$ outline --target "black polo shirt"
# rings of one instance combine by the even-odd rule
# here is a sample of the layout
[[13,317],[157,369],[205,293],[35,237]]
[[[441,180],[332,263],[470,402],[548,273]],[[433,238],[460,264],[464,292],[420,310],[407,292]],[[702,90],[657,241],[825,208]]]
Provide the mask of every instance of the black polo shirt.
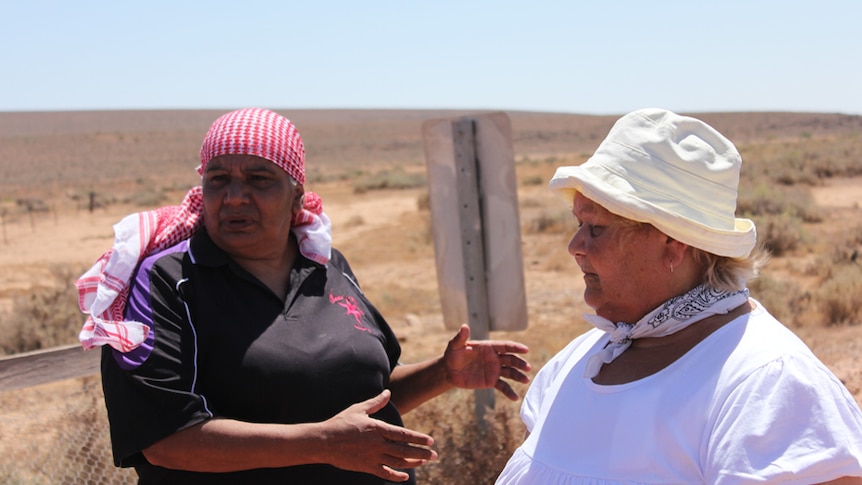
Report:
[[[125,355],[105,346],[102,358],[102,377],[116,465],[136,467],[142,483],[385,483],[373,476],[348,472],[326,465],[312,465],[222,474],[180,472],[150,465],[140,451],[174,432],[216,416],[251,422],[283,424],[324,421],[353,404],[375,396],[389,386],[389,376],[400,355],[400,345],[386,322],[361,292],[344,257],[335,249],[328,265],[320,265],[300,256],[291,272],[288,296],[284,301],[252,275],[233,262],[202,230],[189,240],[144,260],[135,274],[125,318],[145,323],[153,330],[144,344]],[[391,403],[375,417],[396,425],[403,424],[397,411]]]

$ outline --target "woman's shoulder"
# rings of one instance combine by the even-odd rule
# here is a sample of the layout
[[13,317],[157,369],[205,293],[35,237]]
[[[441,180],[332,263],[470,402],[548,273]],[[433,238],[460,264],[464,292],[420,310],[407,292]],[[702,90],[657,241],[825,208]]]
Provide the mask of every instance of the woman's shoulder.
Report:
[[331,253],[330,258],[326,266],[337,270],[337,271],[346,275],[359,286],[357,279],[353,272],[351,267],[343,253],[335,248],[331,248]]
[[762,304],[753,299],[755,307],[750,314],[737,320],[727,327],[719,338],[728,348],[728,354],[722,366],[722,372],[727,383],[761,378],[763,374],[773,373],[779,370],[785,376],[796,375],[800,376],[804,375],[826,377],[831,381],[834,377],[831,372],[796,334],[770,314]]
[[788,355],[797,355],[814,358],[814,355],[805,343],[790,329],[777,319],[759,302],[752,299],[754,307],[745,321],[744,332],[740,344],[743,350],[749,350],[758,355],[764,360],[770,360]]
[[172,246],[145,256],[141,261],[136,271],[137,275],[150,274],[156,267],[161,274],[169,276],[173,276],[178,280],[182,278],[182,261],[184,256],[189,250],[189,240],[184,240]]

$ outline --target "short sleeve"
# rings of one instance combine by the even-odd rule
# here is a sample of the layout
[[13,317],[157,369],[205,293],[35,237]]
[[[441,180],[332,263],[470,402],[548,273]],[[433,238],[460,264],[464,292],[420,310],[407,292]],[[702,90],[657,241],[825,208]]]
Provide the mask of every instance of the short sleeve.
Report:
[[160,268],[151,270],[146,260],[133,281],[126,310],[126,319],[142,322],[152,328],[148,341],[127,355],[105,347],[102,356],[102,380],[111,431],[111,438],[115,463],[119,466],[133,466],[143,459],[142,450],[175,432],[211,417],[203,397],[197,394],[195,388],[196,373],[195,356],[197,344],[194,331],[186,317],[187,312],[177,291],[174,273],[181,274],[178,260],[176,272]]
[[820,362],[810,356],[791,354],[770,362],[754,371],[732,390],[719,412],[707,449],[704,468],[706,482],[718,484],[757,481],[807,484],[826,481],[845,476],[862,476],[862,412],[841,382]]

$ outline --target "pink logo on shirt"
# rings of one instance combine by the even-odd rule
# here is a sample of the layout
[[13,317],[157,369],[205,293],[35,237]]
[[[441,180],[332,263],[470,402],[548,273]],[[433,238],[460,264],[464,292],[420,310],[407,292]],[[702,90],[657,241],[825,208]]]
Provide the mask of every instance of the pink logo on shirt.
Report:
[[330,303],[342,306],[346,311],[346,315],[354,317],[356,321],[353,328],[368,332],[372,331],[362,323],[361,318],[365,314],[359,307],[354,297],[350,296],[337,296],[331,293],[329,296]]

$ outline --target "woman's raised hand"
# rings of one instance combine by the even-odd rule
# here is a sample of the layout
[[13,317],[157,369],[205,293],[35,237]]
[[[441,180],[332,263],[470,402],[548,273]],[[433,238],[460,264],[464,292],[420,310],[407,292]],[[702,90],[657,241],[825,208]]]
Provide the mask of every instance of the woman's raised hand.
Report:
[[517,354],[526,354],[529,349],[525,345],[512,341],[469,341],[470,331],[469,326],[464,324],[449,342],[443,357],[449,382],[456,387],[471,389],[494,387],[511,400],[518,400],[518,395],[505,379],[523,383],[529,382],[529,378],[525,373],[531,368],[528,362]]

